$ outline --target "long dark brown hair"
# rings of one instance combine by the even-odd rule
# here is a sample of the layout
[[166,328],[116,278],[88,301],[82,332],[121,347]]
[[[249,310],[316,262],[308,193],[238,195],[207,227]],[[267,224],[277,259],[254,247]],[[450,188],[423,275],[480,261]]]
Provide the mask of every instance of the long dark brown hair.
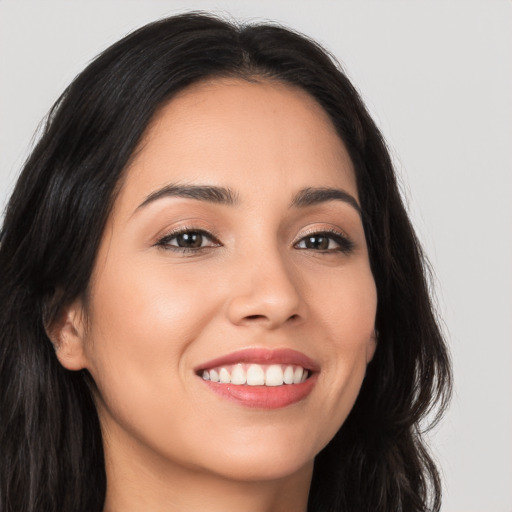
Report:
[[316,43],[288,29],[269,24],[239,26],[201,13],[189,13],[152,23],[132,33],[102,53],[67,88],[49,114],[44,132],[24,167],[7,208],[0,240],[0,511],[5,512],[100,512],[103,507],[106,483],[101,433],[89,386],[90,376],[86,371],[70,372],[59,364],[45,330],[66,303],[86,294],[101,235],[127,164],[155,112],[174,95],[191,84],[214,77],[236,77],[249,80],[276,80],[302,88],[316,99],[330,117],[347,148],[355,168],[372,271],[379,295],[376,321],[378,347],[353,410],[332,441],[316,458],[308,508],[309,512],[415,512],[440,509],[441,486],[438,472],[422,438],[425,416],[435,421],[445,408],[451,387],[449,359],[429,294],[428,268],[400,197],[390,157],[382,137],[356,91],[334,59]]

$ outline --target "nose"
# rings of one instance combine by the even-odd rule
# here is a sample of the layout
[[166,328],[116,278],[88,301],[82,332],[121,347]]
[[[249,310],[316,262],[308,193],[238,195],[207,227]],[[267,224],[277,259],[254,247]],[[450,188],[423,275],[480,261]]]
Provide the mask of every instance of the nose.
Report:
[[275,329],[287,323],[298,323],[306,317],[306,305],[301,294],[298,277],[291,266],[277,252],[270,257],[268,253],[250,258],[242,258],[242,262],[234,267],[233,285],[228,303],[228,318],[234,325],[259,325],[268,329]]

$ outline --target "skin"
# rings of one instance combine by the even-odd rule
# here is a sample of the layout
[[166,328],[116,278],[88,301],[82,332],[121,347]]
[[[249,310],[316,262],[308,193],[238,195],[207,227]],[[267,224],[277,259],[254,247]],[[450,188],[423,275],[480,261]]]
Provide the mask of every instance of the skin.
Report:
[[[104,437],[108,486],[105,511],[210,511],[243,510],[247,512],[305,511],[314,457],[336,433],[352,408],[375,348],[374,324],[377,301],[360,214],[350,202],[336,199],[309,206],[289,206],[297,192],[308,187],[339,188],[359,201],[353,165],[327,114],[306,92],[277,82],[226,79],[207,82],[186,89],[160,110],[151,123],[126,174],[102,239],[93,273],[87,305],[78,299],[66,309],[55,339],[59,361],[68,369],[88,368],[97,386],[96,401]],[[298,403],[271,410],[244,406],[213,393],[193,370],[206,361],[246,348],[290,348],[304,353],[320,366],[312,392]],[[170,184],[204,185],[230,188],[238,200],[235,206],[190,198],[163,196],[140,207],[150,195]],[[178,228],[199,229],[213,234],[195,251],[183,252],[176,248],[177,238],[158,241]],[[348,249],[331,237],[326,250],[305,247],[305,236],[333,229],[351,240],[352,248]]]

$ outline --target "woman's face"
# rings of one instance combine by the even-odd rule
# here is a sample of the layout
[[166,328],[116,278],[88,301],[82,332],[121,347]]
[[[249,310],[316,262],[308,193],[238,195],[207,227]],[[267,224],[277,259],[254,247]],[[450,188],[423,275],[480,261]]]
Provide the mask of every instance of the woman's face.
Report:
[[280,478],[311,467],[314,457],[336,433],[352,408],[375,348],[374,327],[377,300],[360,214],[354,170],[346,150],[324,110],[304,91],[276,82],[251,83],[236,79],[212,81],[188,88],[162,108],[151,123],[125,177],[102,239],[92,278],[90,299],[86,306],[87,326],[75,320],[80,355],[60,358],[70,368],[87,367],[97,385],[97,403],[109,460],[153,461],[177,469],[201,471],[235,479],[264,480]]

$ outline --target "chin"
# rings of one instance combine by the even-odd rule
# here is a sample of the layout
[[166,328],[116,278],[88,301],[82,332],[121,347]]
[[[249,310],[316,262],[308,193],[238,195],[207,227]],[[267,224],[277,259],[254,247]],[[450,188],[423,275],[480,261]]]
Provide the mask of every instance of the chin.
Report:
[[312,436],[301,435],[289,427],[285,429],[258,429],[254,432],[237,433],[229,438],[219,439],[214,446],[205,447],[201,454],[205,469],[232,480],[255,481],[266,481],[283,479],[304,471],[311,471],[313,466],[314,458],[328,441],[328,439],[321,443],[314,442]]
[[298,453],[286,455],[280,454],[269,455],[263,456],[255,454],[244,456],[229,456],[224,459],[218,460],[213,471],[218,475],[231,480],[251,482],[257,482],[274,481],[289,478],[301,473],[312,471],[314,458],[307,458]]

